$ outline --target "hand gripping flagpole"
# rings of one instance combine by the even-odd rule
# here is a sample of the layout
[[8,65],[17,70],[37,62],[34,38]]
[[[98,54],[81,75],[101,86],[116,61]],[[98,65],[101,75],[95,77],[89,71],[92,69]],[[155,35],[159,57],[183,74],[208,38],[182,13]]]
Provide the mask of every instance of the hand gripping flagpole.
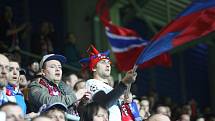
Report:
[[[129,98],[130,91],[132,83],[131,83],[127,85],[127,89],[124,94],[124,101],[127,102]],[[139,65],[135,64],[132,69],[133,74],[135,74],[136,70],[137,70],[138,66]]]
[[138,65],[136,63],[133,67],[132,71],[135,72],[136,72],[136,71],[138,67]]

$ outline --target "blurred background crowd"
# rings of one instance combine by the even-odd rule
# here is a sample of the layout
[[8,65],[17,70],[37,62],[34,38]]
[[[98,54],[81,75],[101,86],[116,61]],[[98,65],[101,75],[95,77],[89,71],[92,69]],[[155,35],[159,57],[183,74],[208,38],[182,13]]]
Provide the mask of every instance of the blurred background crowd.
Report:
[[[95,8],[96,0],[91,1],[65,0],[30,0],[0,0],[0,53],[8,57],[10,61],[18,63],[17,69],[20,73],[19,80],[19,89],[23,94],[27,107],[26,114],[31,117],[31,111],[28,104],[28,86],[36,77],[40,76],[39,62],[44,55],[52,53],[56,53],[64,55],[67,59],[67,63],[63,65],[63,81],[68,85],[76,92],[80,89],[85,88],[85,81],[92,77],[89,72],[81,67],[79,60],[83,57],[86,50],[91,43],[97,46],[99,49],[106,50],[109,46],[100,23],[95,13]],[[132,86],[131,91],[133,95],[133,99],[138,105],[138,109],[142,118],[146,119],[153,114],[163,114],[167,116],[172,120],[189,121],[215,121],[215,100],[214,96],[215,88],[215,77],[213,73],[215,68],[215,59],[213,55],[215,51],[214,41],[201,41],[194,43],[172,51],[173,63],[172,69],[159,67],[143,70],[137,70],[138,74],[137,80]],[[111,0],[113,21],[141,32],[142,36],[150,38],[154,32],[160,29],[165,22],[160,21],[151,28],[149,19],[143,19],[135,14],[134,8],[125,0],[117,1]],[[64,118],[68,118],[68,120],[72,120],[77,117],[72,117],[76,112],[71,112],[61,104],[56,104],[46,107],[52,111],[40,111],[49,117],[53,118],[52,114],[57,110],[62,113]],[[122,73],[115,67],[114,59],[113,58],[113,76],[109,80],[112,87],[120,81]],[[154,1],[144,0],[146,2],[141,2],[141,0],[135,0],[140,6],[148,8],[144,4],[151,6],[159,4]],[[184,2],[176,2],[181,10],[192,1],[184,0]],[[5,107],[11,105],[14,111],[17,103],[8,103]],[[214,34],[202,39],[213,40]],[[8,113],[4,109],[4,105],[2,105],[0,110]],[[64,112],[67,112],[72,115],[66,116]],[[4,70],[2,66],[0,64],[0,69]],[[164,19],[158,17],[155,21],[159,19]],[[163,5],[164,1],[159,3]]]

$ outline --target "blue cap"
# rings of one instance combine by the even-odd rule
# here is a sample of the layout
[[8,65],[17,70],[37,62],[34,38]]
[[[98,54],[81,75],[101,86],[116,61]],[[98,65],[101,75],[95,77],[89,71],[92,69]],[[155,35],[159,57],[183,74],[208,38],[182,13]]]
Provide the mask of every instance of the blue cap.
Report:
[[50,110],[54,109],[58,109],[62,110],[66,112],[68,109],[66,105],[60,102],[56,102],[56,103],[49,104],[45,104],[40,107],[39,112],[42,113],[48,112]]

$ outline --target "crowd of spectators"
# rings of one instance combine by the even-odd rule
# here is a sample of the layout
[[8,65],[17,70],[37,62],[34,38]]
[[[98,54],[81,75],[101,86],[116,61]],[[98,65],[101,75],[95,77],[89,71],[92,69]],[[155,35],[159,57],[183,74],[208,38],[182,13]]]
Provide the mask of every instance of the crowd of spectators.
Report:
[[[109,110],[108,98],[105,98],[100,91],[100,95],[96,90],[97,88],[90,86],[91,92],[87,91],[87,87],[91,84],[97,84],[98,82],[90,82],[96,79],[86,81],[75,73],[67,75],[61,80],[63,72],[61,63],[64,63],[64,56],[53,54],[49,54],[44,56],[40,63],[34,62],[29,67],[29,71],[25,71],[21,68],[19,63],[11,56],[0,54],[0,103],[0,114],[8,121],[13,120],[15,121],[32,120],[32,121],[41,119],[46,120],[60,121],[71,120],[92,121],[101,120],[108,121],[111,112]],[[215,117],[214,116],[209,109],[203,111],[199,109],[197,104],[194,100],[182,105],[178,105],[172,102],[169,98],[161,101],[155,92],[148,96],[137,97],[131,94],[130,102],[134,102],[137,106],[138,112],[142,120],[152,120],[161,121],[165,120],[192,121],[213,121]],[[114,93],[110,98],[114,98],[123,100],[123,98],[113,96],[117,94],[123,95],[120,90],[124,90],[122,84],[120,88],[112,85],[108,78],[104,84],[108,84],[110,87],[114,87],[119,91]],[[30,71],[30,78],[26,78]],[[91,94],[94,94],[93,99]],[[89,120],[93,118],[96,119]],[[53,80],[55,81],[48,81]]]
[[[116,101],[125,99],[122,96],[128,85],[134,81],[127,81],[132,80],[129,72],[124,79],[115,86],[113,77],[110,76],[110,62],[104,53],[105,58],[99,58],[97,62],[92,61],[90,70],[93,75],[93,79],[90,79],[87,74],[79,73],[81,74],[74,73],[64,74],[62,64],[64,64],[66,60],[65,56],[49,53],[54,53],[53,41],[55,41],[54,27],[52,23],[45,21],[41,22],[41,26],[37,33],[33,33],[31,41],[32,53],[44,56],[40,61],[36,61],[30,59],[28,67],[21,67],[22,64],[19,45],[19,35],[29,30],[30,25],[27,23],[17,26],[13,21],[13,12],[10,6],[6,6],[3,10],[0,21],[0,102],[0,121],[65,121],[69,120],[74,121],[113,121],[116,115],[121,115],[122,109],[121,104]],[[214,121],[215,117],[209,108],[205,108],[205,110],[200,110],[195,99],[181,105],[172,102],[170,98],[167,100],[161,100],[155,92],[141,97],[130,94],[130,98],[128,103],[134,102],[137,107],[138,112],[142,120],[155,121],[207,121]],[[70,65],[81,68],[79,61],[81,57],[75,45],[76,37],[70,33],[65,38],[65,49],[63,52],[66,57]],[[108,68],[102,70],[104,64],[106,64]],[[98,55],[97,50],[93,54]],[[120,116],[115,119],[120,119],[123,117]]]

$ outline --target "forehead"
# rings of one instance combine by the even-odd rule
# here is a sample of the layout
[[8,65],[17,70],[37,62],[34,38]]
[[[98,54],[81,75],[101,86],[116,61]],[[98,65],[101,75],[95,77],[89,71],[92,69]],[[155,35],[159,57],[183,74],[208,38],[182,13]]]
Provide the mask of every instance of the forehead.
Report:
[[39,63],[38,62],[34,62],[30,65],[35,66],[39,66]]
[[163,106],[159,106],[158,109],[158,110],[162,111],[166,111],[167,109],[167,108]]
[[4,56],[0,54],[0,64],[3,64],[8,65],[9,64],[9,60]]
[[169,117],[162,114],[157,114],[153,115],[150,119],[149,117],[150,120],[148,121],[170,121],[170,119],[168,118]]
[[57,60],[50,60],[45,62],[47,66],[48,65],[54,65],[52,64],[57,65],[61,65],[61,63]]
[[18,114],[18,113],[22,114],[22,110],[21,107],[20,107],[16,105],[7,105],[9,106],[4,106],[2,109],[2,111],[5,111],[7,113],[13,113],[16,114],[14,113]]
[[101,107],[100,106],[97,113],[102,114],[100,113],[107,114],[108,114],[108,111],[105,109]]
[[78,77],[74,74],[72,74],[68,77],[70,77],[70,79],[76,79],[77,81]]
[[147,100],[142,100],[141,103],[143,105],[149,105],[149,101]]
[[189,118],[189,115],[187,114],[183,114],[182,113],[181,118],[185,119]]
[[12,67],[19,67],[19,66],[18,62],[9,62],[9,66]]

